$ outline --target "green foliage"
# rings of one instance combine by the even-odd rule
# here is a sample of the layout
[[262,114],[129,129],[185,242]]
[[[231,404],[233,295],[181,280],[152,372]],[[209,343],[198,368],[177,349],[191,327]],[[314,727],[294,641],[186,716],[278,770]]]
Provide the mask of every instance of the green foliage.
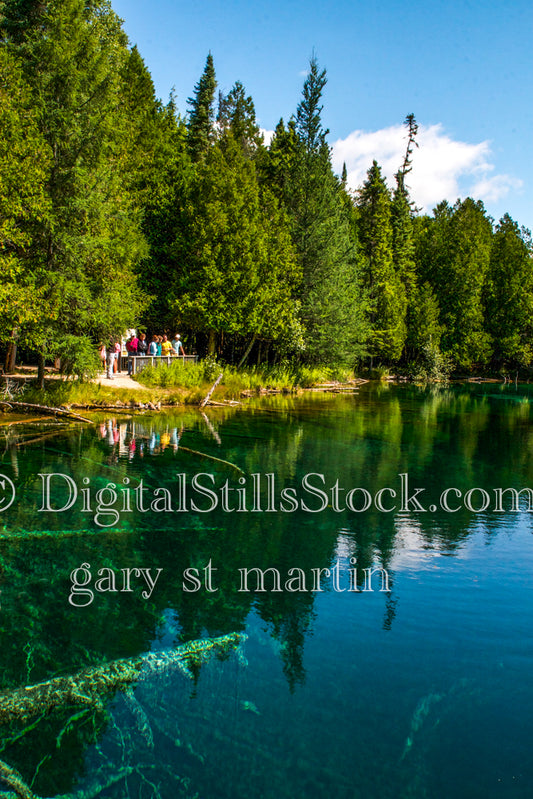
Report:
[[439,349],[444,326],[440,324],[440,312],[438,300],[432,287],[427,282],[420,286],[415,286],[411,299],[409,319],[408,347],[409,351],[415,358],[421,356],[429,349],[434,348]]
[[285,335],[293,323],[296,306],[291,300],[291,289],[297,279],[298,272],[284,216],[275,199],[265,191],[260,195],[253,162],[247,160],[230,132],[225,137],[223,150],[219,144],[214,145],[197,168],[184,192],[176,237],[172,251],[173,261],[168,292],[176,321],[212,335],[225,333],[276,339]]
[[[140,322],[151,331],[184,331],[192,345],[235,363],[277,359],[279,373],[249,372],[254,387],[269,378],[285,386],[313,380],[326,362],[348,369],[358,362],[406,365],[436,379],[456,364],[459,369],[525,367],[533,361],[533,283],[530,236],[506,215],[495,229],[481,202],[468,198],[451,206],[443,201],[430,216],[417,217],[407,186],[418,127],[413,113],[406,116],[407,146],[392,196],[375,161],[354,200],[348,191],[346,166],[340,179],[334,175],[322,115],[326,73],[312,57],[295,115],[286,125],[281,119],[268,149],[263,143],[252,99],[238,80],[227,95],[219,94],[217,121],[214,125],[215,69],[211,53],[191,98],[188,119],[180,118],[172,95],[166,107],[156,98],[152,78],[136,47],[129,49],[125,32],[107,0],[5,0],[0,11],[0,343],[20,342],[40,359],[60,356],[66,375],[92,375],[95,344]],[[202,382],[200,374],[164,372],[152,379],[176,384]],[[205,381],[217,377],[206,361],[203,366]],[[297,374],[296,363],[311,371]]]
[[111,334],[116,335],[132,323],[142,303],[132,272],[134,264],[146,251],[140,228],[140,213],[128,191],[130,176],[124,166],[129,146],[127,135],[128,122],[122,108],[120,74],[127,55],[127,39],[115,14],[105,0],[97,0],[89,5],[80,0],[58,0],[32,7],[14,1],[6,5],[0,29],[7,49],[26,78],[39,135],[46,144],[49,157],[46,167],[45,187],[46,213],[32,214],[32,246],[25,252],[25,268],[30,271],[37,307],[22,325],[18,336],[28,347],[52,354],[68,335],[82,338],[91,334],[94,342]]
[[529,231],[521,230],[507,213],[500,221],[493,237],[485,291],[485,298],[487,329],[494,342],[493,360],[498,364],[505,363],[511,366],[520,366],[530,364],[533,357],[533,266],[531,241]]
[[60,359],[60,365],[61,373],[68,376],[77,376],[83,379],[92,378],[96,377],[101,369],[99,353],[95,350],[93,342],[88,338],[83,338],[79,336],[74,336],[67,333],[61,340],[57,342],[52,353],[53,357]]
[[[362,266],[363,284],[367,292],[369,317],[371,327],[367,347],[371,358],[388,362],[399,360],[406,337],[406,320],[407,300],[405,287],[400,274],[400,269],[407,269],[407,249],[401,237],[397,235],[396,255],[400,262],[396,272],[393,254],[393,228],[391,218],[391,197],[378,165],[375,160],[368,172],[367,180],[359,192],[357,204],[359,213],[358,220],[359,239],[364,260]],[[400,191],[396,202],[405,208],[405,198]],[[396,214],[396,230],[400,230],[401,217]],[[407,235],[402,231],[403,238]]]
[[408,365],[408,372],[411,378],[418,382],[442,382],[447,381],[454,366],[453,362],[449,356],[442,353],[438,345],[429,342],[422,348],[422,352],[416,363]]
[[207,355],[205,359],[202,362],[203,370],[203,374],[204,380],[210,382],[214,381],[220,372],[220,365],[217,361],[216,357],[212,355]]
[[198,160],[209,150],[209,145],[213,138],[214,104],[214,97],[216,86],[216,79],[213,58],[210,52],[207,57],[204,71],[194,90],[194,96],[187,101],[191,108],[188,121],[188,144],[191,155],[194,161]]
[[164,388],[177,387],[185,388],[198,387],[210,379],[206,377],[203,363],[192,363],[184,362],[178,358],[169,365],[161,364],[154,366],[148,365],[135,377],[142,385],[151,387],[156,386]]
[[37,117],[32,107],[30,90],[14,57],[3,46],[0,50],[0,269],[2,277],[0,284],[0,337],[5,340],[22,325],[35,322],[39,319],[44,289],[36,285],[35,257],[39,250],[40,226],[49,220],[50,206],[46,191],[46,184],[51,155],[50,149],[39,131]]
[[256,156],[257,152],[263,143],[263,137],[257,124],[254,104],[251,96],[246,96],[244,87],[241,82],[237,81],[226,97],[220,92],[217,120],[219,129],[224,133],[231,131],[233,138],[240,146],[246,157],[251,158]]
[[203,388],[203,392],[198,395],[200,397],[207,392],[207,388],[221,372],[224,372],[220,391],[227,396],[239,396],[242,391],[259,391],[264,388],[285,391],[291,391],[297,388],[305,388],[330,380],[345,381],[353,378],[353,373],[341,365],[310,367],[297,361],[283,360],[279,363],[271,366],[264,365],[248,368],[239,368],[229,365],[221,365],[213,358],[209,356],[203,361],[195,364],[185,363],[178,359],[169,365],[162,364],[155,367],[147,366],[135,378],[145,386],[153,387],[186,389]]
[[434,219],[425,221],[418,229],[417,252],[420,280],[429,282],[435,291],[440,307],[440,321],[443,326],[442,347],[460,368],[469,368],[475,363],[485,363],[491,356],[491,339],[485,327],[482,298],[489,265],[492,233],[491,220],[487,218],[483,204],[468,198],[451,208],[447,203],[442,203],[434,210]]
[[321,97],[326,81],[325,70],[320,71],[314,57],[304,84],[302,100],[298,107],[296,120],[291,120],[287,127],[280,121],[266,158],[261,159],[260,166],[264,180],[268,182],[288,212],[292,239],[300,266],[301,280],[293,293],[300,306],[299,315],[302,337],[299,356],[307,362],[342,361],[353,364],[360,353],[364,334],[365,322],[358,277],[356,241],[344,190],[333,174],[329,150],[321,120]]

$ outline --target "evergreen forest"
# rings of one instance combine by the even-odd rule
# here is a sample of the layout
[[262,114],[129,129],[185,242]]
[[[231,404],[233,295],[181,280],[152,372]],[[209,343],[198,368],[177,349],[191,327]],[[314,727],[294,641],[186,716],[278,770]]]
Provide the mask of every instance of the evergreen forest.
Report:
[[405,155],[389,187],[376,160],[355,193],[333,172],[328,133],[321,122],[327,74],[313,56],[294,115],[278,123],[271,141],[266,145],[257,122],[253,99],[238,79],[227,95],[218,91],[214,58],[210,52],[185,108],[179,110],[174,96],[165,104],[156,97],[152,78],[137,48],[130,46],[121,22],[107,0],[0,0],[0,346],[8,368],[16,346],[41,366],[56,358],[68,374],[87,375],[94,369],[97,346],[133,327],[183,336],[189,349],[235,364],[275,363],[284,360],[305,364],[344,364],[351,368],[390,368],[433,375],[452,370],[461,373],[525,369],[533,362],[533,272],[531,235],[507,214],[496,223],[476,198],[440,203],[429,216],[418,211],[408,191],[413,152],[418,145],[416,116],[408,112],[405,121]]

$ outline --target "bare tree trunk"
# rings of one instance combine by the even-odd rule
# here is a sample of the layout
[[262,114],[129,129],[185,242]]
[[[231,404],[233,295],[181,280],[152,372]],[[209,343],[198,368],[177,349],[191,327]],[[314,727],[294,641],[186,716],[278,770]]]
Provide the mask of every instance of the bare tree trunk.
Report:
[[254,344],[256,339],[255,333],[251,340],[237,367],[238,369],[242,367],[245,362]]
[[208,402],[215,389],[216,388],[223,377],[223,372],[221,372],[214,383],[206,396],[202,401],[198,407],[203,408]]
[[208,345],[208,354],[213,356],[215,355],[216,347],[216,335],[214,330],[210,330],[209,332]]

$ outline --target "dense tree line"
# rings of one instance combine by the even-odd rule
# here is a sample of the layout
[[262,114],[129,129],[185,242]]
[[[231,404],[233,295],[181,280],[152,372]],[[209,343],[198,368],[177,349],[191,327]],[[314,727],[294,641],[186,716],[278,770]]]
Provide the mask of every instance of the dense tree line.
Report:
[[172,96],[167,106],[157,100],[151,77],[136,47],[131,47],[108,0],[3,0],[0,6],[0,338],[9,361],[16,343],[34,353],[42,368],[46,358],[60,357],[64,368],[79,374],[90,369],[96,344],[139,324],[150,330],[182,331],[196,348],[238,363],[290,358],[306,362],[409,368],[431,374],[453,364],[457,369],[526,367],[532,360],[533,274],[531,236],[506,214],[496,226],[479,201],[442,202],[431,215],[419,215],[409,195],[408,180],[417,131],[414,115],[406,117],[406,153],[391,190],[375,160],[358,192],[347,190],[346,174],[335,176],[321,113],[326,74],[312,57],[299,104],[287,124],[281,119],[268,146],[256,122],[254,103],[239,80],[227,95],[217,92],[215,65],[211,53],[182,117]]

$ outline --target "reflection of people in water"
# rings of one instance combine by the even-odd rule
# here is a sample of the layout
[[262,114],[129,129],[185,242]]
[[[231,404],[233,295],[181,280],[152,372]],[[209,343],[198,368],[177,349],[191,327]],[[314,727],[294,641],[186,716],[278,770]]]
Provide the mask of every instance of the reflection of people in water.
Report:
[[181,437],[184,431],[184,426],[169,428],[160,433],[152,428],[150,429],[136,422],[129,421],[118,424],[116,418],[110,418],[99,425],[99,435],[113,451],[114,460],[127,457],[131,462],[138,451],[139,457],[144,457],[146,453],[156,456],[164,452],[170,446],[174,454],[178,453]]
[[108,443],[110,447],[113,447],[115,442],[114,439],[114,434],[113,429],[116,424],[116,419],[107,419],[107,431]]
[[149,448],[150,454],[158,454],[160,450],[159,444],[160,440],[159,434],[157,434],[153,430],[150,437]]
[[173,450],[175,454],[178,451],[180,439],[184,429],[182,424],[179,433],[177,427],[172,429],[172,436],[171,441],[172,439]]

